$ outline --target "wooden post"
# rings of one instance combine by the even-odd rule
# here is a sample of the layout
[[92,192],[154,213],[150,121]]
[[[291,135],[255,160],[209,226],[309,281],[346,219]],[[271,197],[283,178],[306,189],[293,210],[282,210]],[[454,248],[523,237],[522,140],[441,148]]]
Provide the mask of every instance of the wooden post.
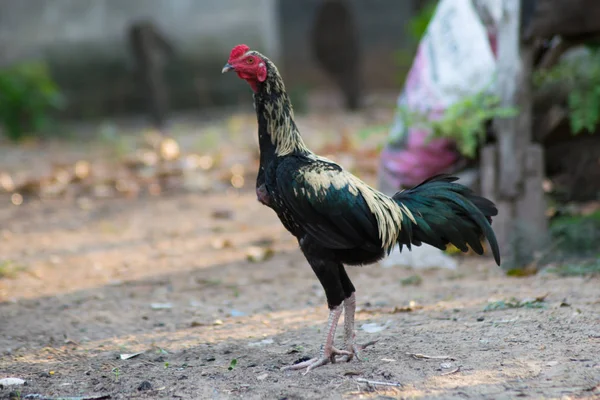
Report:
[[494,221],[494,226],[505,261],[504,265],[510,268],[520,268],[533,260],[534,255],[547,231],[546,209],[542,186],[544,171],[543,151],[540,145],[532,144],[532,94],[531,87],[532,53],[531,46],[522,42],[521,13],[522,7],[521,0],[503,0],[503,15],[498,30],[498,72],[497,83],[498,93],[503,107],[516,107],[519,112],[515,118],[499,118],[493,122],[498,142],[483,149],[481,160],[482,180],[481,184],[483,195],[494,200],[498,206],[499,214]]

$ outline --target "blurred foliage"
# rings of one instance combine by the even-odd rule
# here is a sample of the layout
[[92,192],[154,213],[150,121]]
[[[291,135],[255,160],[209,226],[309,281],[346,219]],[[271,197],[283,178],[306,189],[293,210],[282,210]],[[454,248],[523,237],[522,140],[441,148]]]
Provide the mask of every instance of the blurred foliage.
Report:
[[437,5],[437,0],[430,0],[411,18],[405,29],[406,34],[414,43],[414,48],[405,49],[397,51],[394,55],[395,62],[398,67],[398,75],[395,80],[401,85],[403,85],[412,63],[413,62],[414,54],[419,42],[425,34],[428,26],[435,12]]
[[430,0],[420,9],[410,21],[406,29],[411,38],[418,42],[425,34],[428,26],[434,14],[437,7],[437,0]]
[[578,134],[584,131],[594,133],[600,121],[600,49],[596,46],[588,46],[588,56],[584,57],[565,57],[555,66],[547,70],[539,70],[534,73],[534,85],[539,88],[545,86],[564,84],[568,85],[569,91],[567,102],[570,124],[573,134]]
[[547,272],[554,273],[562,277],[581,276],[593,276],[600,275],[600,255],[594,259],[576,263],[572,262],[556,266],[548,269]]
[[556,249],[558,253],[567,256],[586,257],[595,256],[600,249],[599,247],[600,241],[600,210],[588,215],[566,215],[558,217],[551,221],[550,232],[554,243],[557,243]]
[[[467,158],[475,158],[480,143],[485,139],[487,122],[495,118],[506,118],[515,116],[518,112],[516,108],[500,107],[500,98],[488,93],[487,89],[469,96],[465,96],[447,109],[441,118],[433,120],[429,117],[428,113],[411,111],[401,106],[398,111],[406,127],[416,127],[432,131],[430,138],[447,138],[455,141],[459,152]],[[429,24],[435,13],[438,1],[432,0],[427,2],[411,20],[407,27],[407,34],[418,43],[426,33]],[[400,51],[396,55],[397,63],[402,67],[406,66],[406,61],[409,56],[411,64],[414,56],[413,52]],[[403,82],[406,76],[405,71],[401,70],[398,78]]]
[[498,96],[490,94],[483,91],[464,97],[448,107],[439,119],[431,119],[427,113],[411,111],[403,107],[398,109],[406,127],[416,127],[432,131],[430,138],[446,138],[454,140],[461,154],[469,158],[475,157],[479,145],[485,140],[486,130],[486,123],[490,120],[497,118],[507,118],[515,116],[518,112],[514,107],[500,107],[500,100]]
[[45,63],[31,62],[0,69],[0,124],[2,124],[5,135],[10,139],[16,141],[28,136],[40,135],[50,125],[52,112],[62,108],[64,101],[58,87],[51,77]]
[[600,216],[600,210],[589,213],[577,212],[577,208],[572,208],[570,214],[566,213],[569,208],[565,207],[561,216],[551,219],[548,233],[541,235],[527,227],[529,226],[518,222],[510,244],[514,254],[503,261],[502,267],[507,271],[507,275],[519,277],[533,275],[540,271],[540,266],[550,266],[544,271],[555,273],[562,276],[578,276],[595,274],[600,272]]
[[[474,94],[465,96],[446,109],[441,118],[432,119],[427,112],[410,110],[406,107],[399,107],[397,111],[406,129],[411,128],[418,128],[432,131],[429,139],[438,138],[447,138],[454,141],[459,152],[468,159],[476,156],[479,145],[484,141],[486,134],[486,124],[491,120],[497,118],[509,118],[518,114],[518,110],[513,107],[501,107],[499,97],[488,93],[485,90]],[[359,131],[359,137],[365,141],[369,136],[389,130],[388,126],[377,125]],[[392,137],[387,140],[397,141],[399,137]]]

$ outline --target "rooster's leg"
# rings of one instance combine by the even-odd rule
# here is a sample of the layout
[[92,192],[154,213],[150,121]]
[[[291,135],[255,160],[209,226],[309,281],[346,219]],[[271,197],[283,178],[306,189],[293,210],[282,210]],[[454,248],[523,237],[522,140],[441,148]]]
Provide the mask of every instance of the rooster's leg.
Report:
[[372,341],[364,344],[356,344],[355,339],[356,335],[354,329],[355,321],[356,299],[354,291],[344,302],[344,346],[349,354],[348,355],[344,355],[341,361],[350,361],[355,357],[360,361],[360,352],[367,347],[376,343],[376,341]]
[[305,374],[309,372],[312,369],[331,363],[335,363],[335,356],[338,355],[350,357],[353,355],[350,352],[336,349],[333,345],[336,328],[343,310],[342,305],[341,304],[330,309],[330,311],[327,325],[325,342],[320,351],[319,356],[300,363],[288,366],[282,368],[282,370],[296,370],[306,368]]

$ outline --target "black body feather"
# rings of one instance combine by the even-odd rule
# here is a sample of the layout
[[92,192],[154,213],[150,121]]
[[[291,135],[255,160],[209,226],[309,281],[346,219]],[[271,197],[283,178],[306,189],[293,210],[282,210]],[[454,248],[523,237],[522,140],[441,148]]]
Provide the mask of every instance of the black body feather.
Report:
[[259,128],[260,164],[256,186],[259,200],[275,211],[283,224],[298,240],[302,250],[325,290],[329,306],[334,307],[339,305],[355,291],[344,269],[344,264],[353,265],[370,264],[383,258],[397,243],[401,247],[427,243],[441,249],[451,243],[464,252],[470,247],[479,254],[484,253],[480,239],[484,236],[489,242],[496,262],[500,264],[499,249],[490,224],[497,211],[493,203],[475,195],[467,187],[453,183],[457,179],[449,176],[436,176],[409,190],[400,192],[390,197],[370,187],[335,163],[314,154],[304,145],[293,119],[292,107],[276,67],[265,57],[260,55],[265,61],[268,72],[266,81],[260,84],[254,97]]

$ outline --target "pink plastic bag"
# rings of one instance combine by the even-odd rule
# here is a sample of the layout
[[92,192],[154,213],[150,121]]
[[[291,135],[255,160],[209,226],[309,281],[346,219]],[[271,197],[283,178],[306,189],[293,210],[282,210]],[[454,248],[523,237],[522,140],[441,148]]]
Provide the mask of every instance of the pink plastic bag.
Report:
[[[426,114],[433,119],[440,116],[452,104],[463,97],[480,91],[490,84],[495,73],[495,37],[483,24],[470,0],[441,0],[426,33],[421,41],[403,90],[398,100],[398,106]],[[392,193],[401,188],[411,187],[436,174],[443,173],[451,173],[461,168],[464,163],[452,140],[440,138],[428,140],[429,131],[417,128],[407,128],[399,113],[390,131],[390,141],[381,154],[379,177],[379,188],[387,193]],[[490,2],[494,7],[497,3]]]

